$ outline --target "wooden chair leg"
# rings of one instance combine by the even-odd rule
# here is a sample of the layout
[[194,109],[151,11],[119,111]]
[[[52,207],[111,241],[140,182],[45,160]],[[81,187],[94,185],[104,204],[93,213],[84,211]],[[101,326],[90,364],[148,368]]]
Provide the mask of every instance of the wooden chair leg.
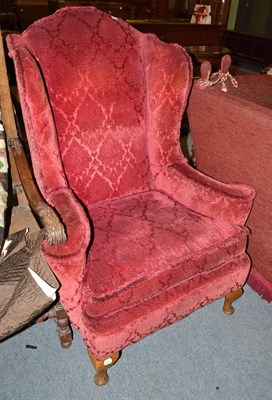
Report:
[[107,373],[107,369],[114,365],[119,358],[120,356],[120,352],[117,352],[110,355],[101,360],[97,360],[96,358],[88,348],[88,352],[89,356],[96,371],[94,378],[95,385],[102,386],[108,383],[109,378]]
[[243,289],[241,288],[233,292],[227,293],[225,296],[225,300],[223,308],[224,313],[228,315],[232,315],[233,314],[235,310],[233,306],[232,305],[233,302],[240,298],[243,294]]
[[60,341],[61,346],[66,349],[70,347],[72,343],[72,333],[68,316],[61,303],[57,302],[51,309],[36,320],[36,322],[42,322],[48,318],[52,318],[56,322],[58,329],[58,333]]

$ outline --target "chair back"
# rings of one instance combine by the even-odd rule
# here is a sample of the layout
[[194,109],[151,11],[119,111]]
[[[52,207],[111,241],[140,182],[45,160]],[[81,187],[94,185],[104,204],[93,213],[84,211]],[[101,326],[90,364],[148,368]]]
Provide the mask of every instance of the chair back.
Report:
[[22,104],[27,129],[37,161],[33,163],[44,191],[68,184],[86,205],[150,189],[152,185],[153,169],[180,159],[179,136],[179,127],[190,84],[191,71],[188,56],[180,46],[163,43],[153,35],[142,34],[124,21],[112,17],[93,7],[68,7],[60,10],[53,15],[36,22],[20,35],[12,35],[9,39],[9,46],[16,65],[19,90],[24,98]]

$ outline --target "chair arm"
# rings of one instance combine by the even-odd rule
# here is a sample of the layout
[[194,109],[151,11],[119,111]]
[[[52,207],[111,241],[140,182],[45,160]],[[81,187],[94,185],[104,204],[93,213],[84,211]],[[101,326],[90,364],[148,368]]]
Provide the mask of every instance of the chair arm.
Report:
[[[47,256],[56,258],[63,257],[74,256],[84,253],[89,243],[90,237],[90,229],[88,220],[84,211],[78,200],[70,189],[66,187],[54,190],[47,194],[47,199],[52,206],[51,206],[43,200],[35,182],[26,157],[22,144],[18,138],[11,138],[8,142],[9,147],[12,151],[22,185],[30,206],[34,212],[38,215],[46,232],[46,242],[43,247]],[[62,222],[57,214],[54,209],[58,210]]]
[[32,209],[39,217],[42,225],[45,229],[47,241],[49,246],[60,244],[66,241],[66,235],[64,227],[56,213],[42,198],[34,181],[26,156],[22,145],[19,139],[15,137],[8,139],[8,145],[12,152],[18,172],[25,194]]
[[218,181],[206,175],[186,164],[177,163],[168,166],[158,174],[155,180],[156,189],[163,190],[177,200],[177,201],[198,212],[205,215],[241,225],[244,224],[250,212],[253,202],[256,193],[254,189],[244,184],[229,184]]
[[80,288],[83,280],[84,271],[86,264],[87,251],[90,244],[90,236],[91,232],[89,220],[80,202],[71,189],[67,187],[63,187],[46,194],[47,199],[58,211],[65,226],[67,234],[67,241],[59,245],[49,247],[44,241],[43,252],[45,258],[61,283],[60,292],[60,297],[63,305],[68,313],[72,324],[78,329],[81,322],[81,314],[79,310],[82,292]]
[[67,241],[57,246],[51,246],[50,248],[45,245],[44,248],[47,256],[59,259],[65,257],[76,258],[86,254],[86,250],[90,242],[90,232],[91,234],[90,224],[86,214],[80,202],[71,189],[67,187],[63,187],[52,191],[47,194],[47,199],[58,212],[66,229],[67,237]]

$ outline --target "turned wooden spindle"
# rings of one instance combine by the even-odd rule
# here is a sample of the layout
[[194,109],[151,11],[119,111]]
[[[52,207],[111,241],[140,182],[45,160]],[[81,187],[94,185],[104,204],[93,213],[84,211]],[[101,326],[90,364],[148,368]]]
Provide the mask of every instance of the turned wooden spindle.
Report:
[[56,303],[51,309],[36,320],[37,323],[42,322],[49,318],[54,320],[57,325],[58,329],[58,333],[60,341],[61,346],[66,349],[70,347],[72,343],[72,331],[71,331],[69,319],[67,314],[60,302]]

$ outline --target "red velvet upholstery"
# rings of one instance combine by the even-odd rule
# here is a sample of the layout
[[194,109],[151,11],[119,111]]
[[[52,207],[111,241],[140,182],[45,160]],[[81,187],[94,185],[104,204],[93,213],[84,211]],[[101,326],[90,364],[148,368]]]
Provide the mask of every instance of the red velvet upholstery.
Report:
[[[199,276],[215,269],[227,259],[230,253],[233,257],[240,256],[244,252],[246,236],[245,229],[219,220],[214,221],[194,212],[159,191],[148,191],[138,194],[89,208],[89,212],[92,217],[96,234],[91,252],[87,261],[86,286],[84,293],[86,297],[86,312],[91,316],[104,315],[125,308],[133,307],[142,303],[142,298],[149,299],[162,292],[195,276]],[[194,253],[194,261],[190,258]]]
[[[235,77],[238,82],[238,88],[228,87],[228,93],[221,92],[220,87],[215,87],[204,90],[199,90],[194,87],[191,94],[188,111],[198,169],[214,178],[227,182],[244,182],[255,188],[257,193],[253,208],[246,224],[251,231],[248,247],[248,252],[252,259],[252,269],[249,280],[251,286],[268,301],[272,301],[272,239],[271,230],[272,208],[272,159],[271,155],[272,143],[272,77],[268,75],[244,75]],[[201,118],[199,118],[199,110],[201,110]]]
[[226,185],[205,176],[188,166],[179,146],[179,128],[191,84],[191,62],[185,50],[177,45],[163,43],[153,35],[140,33],[124,21],[115,19],[92,7],[61,8],[56,14],[35,23],[21,35],[11,35],[8,39],[10,55],[14,59],[21,101],[36,179],[44,197],[58,212],[66,227],[68,241],[61,245],[49,247],[44,243],[44,254],[61,283],[60,297],[73,323],[79,330],[86,344],[97,358],[102,358],[185,316],[194,310],[242,286],[247,278],[250,263],[245,251],[248,231],[243,225],[251,208],[254,192],[246,185]]

